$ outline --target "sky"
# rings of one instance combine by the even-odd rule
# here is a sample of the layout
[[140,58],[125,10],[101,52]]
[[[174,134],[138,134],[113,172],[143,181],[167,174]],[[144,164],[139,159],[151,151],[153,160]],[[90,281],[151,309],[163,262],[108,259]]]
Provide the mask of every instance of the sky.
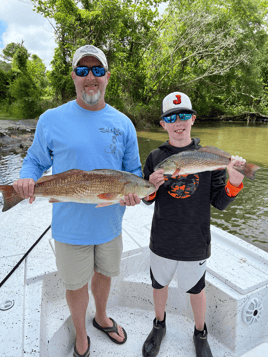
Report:
[[6,45],[12,42],[19,43],[23,40],[26,48],[29,53],[38,55],[43,61],[47,69],[51,69],[50,63],[53,58],[54,53],[54,49],[56,46],[53,30],[47,19],[33,11],[33,7],[29,0],[0,0],[0,54],[2,54],[2,50],[6,47]]

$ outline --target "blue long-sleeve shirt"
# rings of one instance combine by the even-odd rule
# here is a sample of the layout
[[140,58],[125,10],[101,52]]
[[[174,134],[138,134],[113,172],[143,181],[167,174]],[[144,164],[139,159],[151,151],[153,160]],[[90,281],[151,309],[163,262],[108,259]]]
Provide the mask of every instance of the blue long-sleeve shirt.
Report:
[[[72,169],[79,169],[88,171],[101,168],[127,171],[142,177],[141,166],[135,128],[129,118],[109,105],[99,111],[89,111],[79,106],[74,100],[57,108],[49,110],[42,114],[38,122],[33,143],[29,149],[21,170],[20,177],[25,178],[39,179],[45,171],[52,166],[52,175]],[[119,235],[122,229],[122,219],[125,209],[118,204],[100,208],[95,208],[96,204],[54,203],[52,217],[52,235],[54,239],[64,243],[84,245],[92,245],[105,243]]]

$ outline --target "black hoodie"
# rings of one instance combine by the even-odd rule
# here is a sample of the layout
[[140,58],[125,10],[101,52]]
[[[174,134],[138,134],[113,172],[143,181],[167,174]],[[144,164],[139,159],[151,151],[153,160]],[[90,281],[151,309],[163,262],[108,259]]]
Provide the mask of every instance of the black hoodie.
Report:
[[[165,183],[159,187],[155,199],[148,202],[144,200],[144,203],[149,204],[155,202],[154,213],[152,222],[150,242],[150,249],[157,255],[170,259],[184,261],[195,261],[207,259],[211,253],[211,236],[210,231],[211,203],[216,209],[223,210],[235,199],[228,196],[225,191],[226,171],[225,170],[208,171],[195,174],[178,176],[174,179],[169,175],[165,175]],[[148,181],[150,176],[154,171],[154,167],[168,157],[183,151],[197,149],[201,147],[199,138],[194,138],[189,146],[181,148],[175,147],[166,142],[150,153],[146,161],[144,169],[144,178]]]

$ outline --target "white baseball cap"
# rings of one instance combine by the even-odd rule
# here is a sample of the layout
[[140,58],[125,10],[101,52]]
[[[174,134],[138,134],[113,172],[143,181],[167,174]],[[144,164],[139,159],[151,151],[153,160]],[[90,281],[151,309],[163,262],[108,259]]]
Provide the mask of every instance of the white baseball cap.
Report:
[[107,59],[103,51],[96,47],[92,45],[86,45],[77,49],[73,57],[73,59],[72,63],[73,69],[76,67],[81,58],[88,56],[92,56],[98,59],[101,63],[106,71],[108,71],[108,64]]
[[161,117],[162,118],[166,116],[171,116],[169,115],[178,113],[182,112],[187,113],[192,113],[196,114],[196,112],[192,109],[192,105],[189,97],[185,94],[181,92],[173,92],[168,95],[164,98],[162,102]]

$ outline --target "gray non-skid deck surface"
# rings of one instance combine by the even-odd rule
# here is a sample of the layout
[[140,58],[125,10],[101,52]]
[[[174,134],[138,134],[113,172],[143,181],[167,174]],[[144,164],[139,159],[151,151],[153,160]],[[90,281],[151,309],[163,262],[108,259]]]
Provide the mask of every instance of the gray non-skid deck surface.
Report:
[[[90,357],[142,357],[142,346],[147,336],[151,330],[154,316],[153,311],[147,311],[139,309],[133,309],[122,307],[117,307],[109,310],[108,314],[124,327],[128,335],[127,342],[121,346],[114,343],[102,332],[94,328],[92,324],[93,316],[90,316],[87,326],[87,332],[91,339]],[[167,314],[166,323],[167,321],[167,333],[163,340],[158,356],[161,357],[196,357],[193,341],[193,321],[176,314]],[[226,347],[218,343],[216,339],[209,335],[209,342],[215,357],[231,357],[234,355],[229,351],[227,351]],[[73,357],[73,350],[66,356]]]

